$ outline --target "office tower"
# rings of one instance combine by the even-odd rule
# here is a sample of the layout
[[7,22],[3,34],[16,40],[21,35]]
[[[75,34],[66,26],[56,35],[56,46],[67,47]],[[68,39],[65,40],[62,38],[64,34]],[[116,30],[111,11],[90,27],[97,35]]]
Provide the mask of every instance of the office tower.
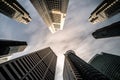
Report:
[[31,21],[31,17],[30,17],[28,12],[19,4],[17,0],[0,0],[0,12],[5,15],[13,19],[14,19],[19,22],[22,23],[26,24]]
[[100,29],[99,29],[92,33],[93,37],[97,39],[102,38],[115,37],[116,37],[120,36],[120,21],[115,23]]
[[69,0],[30,0],[34,7],[35,7],[39,14],[42,18],[52,33],[53,33],[59,30],[62,30],[63,28],[64,23],[67,9],[68,4]]
[[64,70],[63,75],[63,79],[66,80],[109,80],[109,79],[97,70],[87,63],[81,59],[77,56],[76,57],[75,52],[70,50],[71,51],[67,51],[65,55]]
[[120,0],[104,0],[91,14],[90,18],[89,16],[89,21],[93,23],[93,24],[101,22],[115,15],[120,12]]
[[26,48],[27,44],[26,42],[20,41],[4,40],[0,40],[0,57],[2,57],[10,55],[13,53],[22,51]]
[[118,56],[106,53],[101,53],[103,54],[97,54],[91,59],[89,63],[95,68],[101,72],[109,78],[111,79],[109,80],[120,80],[120,56]]
[[50,48],[47,48],[45,49],[31,53],[32,54],[28,54],[24,56],[17,58],[7,62],[0,64],[0,78],[1,78],[0,80],[54,80],[55,72],[56,63],[57,57],[54,53]]

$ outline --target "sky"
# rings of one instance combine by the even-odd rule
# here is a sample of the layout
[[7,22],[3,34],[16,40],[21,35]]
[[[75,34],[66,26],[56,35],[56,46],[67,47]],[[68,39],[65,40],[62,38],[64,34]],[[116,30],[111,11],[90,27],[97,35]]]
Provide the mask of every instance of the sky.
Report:
[[22,5],[29,13],[32,19],[32,21],[28,24],[26,25],[15,21],[7,17],[2,14],[0,14],[0,39],[16,40],[23,41],[27,41],[28,45],[26,49],[22,52],[20,52],[13,54],[11,59],[30,53],[47,47],[51,47],[52,49],[58,57],[56,71],[55,80],[63,80],[63,76],[62,78],[63,73],[64,61],[64,56],[63,54],[68,50],[74,50],[78,56],[87,62],[96,54],[100,54],[102,52],[106,52],[112,54],[120,55],[120,37],[116,37],[100,39],[94,39],[91,34],[96,30],[100,28],[104,27],[120,20],[120,14],[117,15],[105,21],[94,25],[89,22],[88,19],[90,15],[90,13],[104,0],[69,0],[69,2],[66,19],[65,21],[64,28],[62,31],[59,31],[53,34],[51,33],[47,27],[47,26],[37,12],[30,2],[29,0],[18,0]]

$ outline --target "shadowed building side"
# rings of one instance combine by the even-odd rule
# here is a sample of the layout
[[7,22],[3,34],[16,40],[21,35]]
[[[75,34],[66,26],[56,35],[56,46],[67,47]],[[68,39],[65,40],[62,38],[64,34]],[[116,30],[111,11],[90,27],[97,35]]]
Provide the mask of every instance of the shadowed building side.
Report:
[[63,79],[66,80],[109,80],[107,77],[93,67],[81,59],[77,56],[76,57],[75,52],[70,50],[71,51],[67,51],[65,55],[64,69],[63,74]]
[[28,12],[19,4],[17,0],[0,0],[0,12],[5,15],[13,19],[14,19],[19,22],[22,23],[26,24],[31,21],[31,17],[30,17]]
[[13,53],[22,51],[26,48],[27,44],[27,43],[23,41],[19,41],[5,40],[0,40],[0,57],[7,56],[7,55],[11,55]]
[[55,32],[63,29],[63,27],[65,19],[67,8],[69,0],[30,0],[33,5],[39,14],[41,16],[43,20],[46,24],[52,33],[56,33]]
[[96,54],[89,62],[92,66],[108,77],[112,80],[120,80],[120,56],[118,56],[106,53],[102,52],[101,54]]
[[0,80],[54,80],[55,74],[56,65],[57,57],[54,53],[50,48],[46,48],[41,50],[40,50],[24,56],[14,59],[4,63],[0,64]]
[[89,16],[89,21],[93,23],[93,24],[101,22],[119,13],[120,13],[120,0],[104,0],[91,14],[90,18]]
[[114,23],[110,25],[103,28],[99,29],[92,33],[93,37],[97,39],[102,38],[115,37],[119,37],[120,35],[120,21],[115,23]]

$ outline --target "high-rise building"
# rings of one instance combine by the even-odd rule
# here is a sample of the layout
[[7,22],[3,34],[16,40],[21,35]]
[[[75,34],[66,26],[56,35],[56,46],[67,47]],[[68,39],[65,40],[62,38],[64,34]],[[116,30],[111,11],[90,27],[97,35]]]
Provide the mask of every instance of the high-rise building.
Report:
[[0,12],[5,15],[13,19],[14,19],[19,22],[22,23],[26,24],[31,21],[31,17],[30,17],[28,12],[19,4],[17,0],[0,0]]
[[10,55],[6,55],[8,56],[0,57],[0,64],[10,60],[12,56]]
[[81,59],[77,56],[76,57],[75,52],[70,50],[71,51],[69,51],[65,54],[65,58],[64,67],[63,76],[64,80],[110,80],[100,72],[90,65]]
[[89,16],[89,21],[93,23],[93,24],[101,22],[115,15],[120,12],[120,0],[104,0],[91,14],[90,18]]
[[97,39],[102,38],[115,37],[116,37],[120,36],[120,21],[115,23],[100,29],[99,29],[92,33],[93,37]]
[[57,57],[54,53],[50,48],[45,48],[45,49],[31,53],[32,54],[28,54],[24,56],[14,59],[4,63],[0,64],[0,80],[54,80],[55,74],[55,69],[56,65]]
[[27,43],[23,41],[19,41],[5,40],[0,40],[0,57],[2,57],[10,55],[13,53],[22,51],[26,48],[27,44]]
[[103,54],[96,54],[89,62],[92,66],[98,70],[109,78],[111,79],[109,80],[120,80],[120,56],[118,56],[111,54],[105,53],[101,53]]
[[59,30],[62,30],[63,28],[64,23],[67,9],[68,4],[69,0],[30,0],[34,7],[35,7],[39,14],[47,25],[51,32],[53,33]]

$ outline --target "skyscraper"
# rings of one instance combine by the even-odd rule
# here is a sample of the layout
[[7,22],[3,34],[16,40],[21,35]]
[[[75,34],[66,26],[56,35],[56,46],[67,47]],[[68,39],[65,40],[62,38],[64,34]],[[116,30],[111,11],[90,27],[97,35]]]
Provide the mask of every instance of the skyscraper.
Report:
[[8,56],[0,57],[0,64],[10,60],[12,56],[10,55],[6,55]]
[[92,33],[93,37],[97,39],[102,38],[115,37],[116,37],[120,36],[120,21],[115,23],[100,29],[99,29]]
[[62,30],[63,28],[64,23],[67,9],[68,4],[69,0],[30,0],[34,7],[35,7],[39,14],[47,25],[51,32],[53,33],[59,30]]
[[20,41],[4,40],[0,40],[0,57],[5,57],[3,56],[11,55],[13,53],[22,51],[26,48],[27,44],[26,42]]
[[75,52],[70,50],[71,51],[67,51],[65,55],[64,69],[63,76],[64,80],[110,80],[100,72],[84,61],[77,56],[76,57]]
[[55,72],[56,63],[57,57],[54,53],[50,48],[45,48],[45,49],[31,53],[32,54],[28,54],[24,56],[17,58],[7,62],[0,64],[0,80],[54,80]]
[[104,21],[105,20],[115,15],[120,12],[120,0],[104,0],[91,14],[90,18],[89,16],[89,21],[93,23],[93,24]]
[[31,17],[30,17],[28,12],[19,4],[17,0],[0,0],[0,12],[5,15],[13,19],[14,19],[19,22],[22,23],[26,24],[31,21]]
[[95,68],[105,75],[111,79],[109,80],[120,80],[120,56],[118,56],[106,53],[101,53],[103,54],[98,54],[93,57],[90,61],[89,63]]

